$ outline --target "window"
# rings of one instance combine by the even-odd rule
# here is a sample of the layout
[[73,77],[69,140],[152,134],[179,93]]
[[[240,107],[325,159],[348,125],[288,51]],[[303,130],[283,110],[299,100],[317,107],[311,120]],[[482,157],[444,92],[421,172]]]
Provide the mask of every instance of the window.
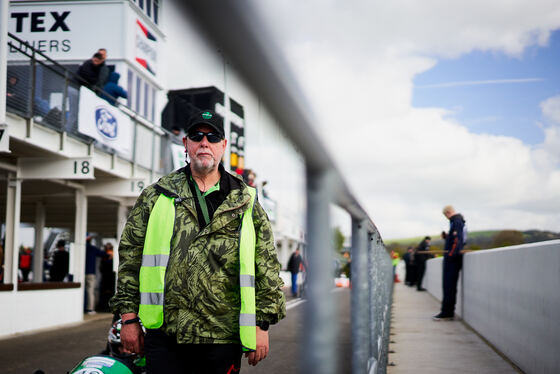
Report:
[[152,122],[154,122],[155,116],[155,106],[156,90],[151,83],[143,79],[141,75],[137,74],[134,70],[128,69],[127,76],[128,80],[127,83],[128,92],[128,105],[130,109]]
[[136,95],[135,106],[133,109],[134,111],[139,112],[140,112],[140,108],[141,102],[140,100],[141,96],[141,79],[138,75],[136,78]]
[[132,0],[144,14],[149,18],[156,24],[158,24],[159,20],[160,0]]
[[132,108],[133,100],[133,73],[131,69],[128,69],[127,80],[127,91],[128,95],[127,104],[129,108]]
[[158,18],[159,2],[158,0],[154,0],[153,7],[153,18],[155,23],[158,24]]
[[153,123],[155,120],[155,107],[156,95],[156,91],[153,87],[152,90],[151,115],[150,119]]
[[148,106],[149,98],[149,86],[147,82],[144,82],[144,99],[143,116],[146,118],[148,118],[148,114],[149,104]]

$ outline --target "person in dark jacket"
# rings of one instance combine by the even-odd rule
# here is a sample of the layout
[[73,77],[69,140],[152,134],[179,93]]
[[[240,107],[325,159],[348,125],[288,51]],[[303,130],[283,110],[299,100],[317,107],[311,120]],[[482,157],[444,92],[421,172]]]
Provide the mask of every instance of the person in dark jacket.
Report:
[[403,256],[403,260],[405,263],[405,285],[413,287],[416,283],[416,262],[415,255],[413,247],[408,247],[407,252]]
[[85,85],[91,88],[95,87],[98,83],[101,66],[104,62],[102,53],[96,52],[92,58],[84,62],[78,69],[77,74],[79,78],[81,78],[80,84]]
[[105,48],[101,48],[97,51],[101,56],[102,62],[99,67],[99,71],[98,78],[96,85],[96,88],[103,89],[103,88],[108,81],[111,70],[107,65],[106,62],[107,55],[107,51]]
[[291,281],[292,285],[291,286],[292,296],[297,297],[298,293],[297,279],[301,264],[302,264],[302,259],[299,248],[297,248],[294,253],[292,253],[288,262],[287,268],[291,275]]
[[98,309],[103,312],[110,312],[109,301],[114,294],[115,288],[116,275],[113,269],[113,245],[110,243],[106,243],[104,246],[104,251],[106,256],[102,258],[99,267],[101,278],[99,288],[99,296]]
[[111,72],[108,79],[107,83],[103,87],[104,93],[100,96],[111,104],[115,106],[116,100],[120,97],[127,98],[127,91],[122,88],[118,83],[120,78],[120,74],[116,72]]
[[465,220],[461,214],[457,213],[453,207],[449,205],[443,208],[443,213],[450,222],[450,228],[445,240],[445,251],[443,263],[443,296],[441,310],[439,314],[433,317],[434,320],[453,320],[456,300],[458,278],[462,265],[462,252],[465,242]]
[[422,252],[430,251],[430,246],[431,238],[427,235],[420,243],[416,249],[415,259],[416,265],[416,283],[418,291],[426,291],[422,286],[422,282],[426,267],[426,260],[432,257],[431,255]]
[[55,251],[53,258],[53,263],[50,269],[50,281],[62,282],[68,273],[69,269],[69,254],[65,248],[66,243],[65,240],[59,240],[57,243],[57,251]]
[[107,257],[106,253],[92,244],[92,236],[88,233],[86,237],[86,259],[85,274],[86,278],[85,287],[86,294],[85,303],[85,311],[89,314],[95,314],[95,290],[97,286],[96,266],[98,257],[103,258]]

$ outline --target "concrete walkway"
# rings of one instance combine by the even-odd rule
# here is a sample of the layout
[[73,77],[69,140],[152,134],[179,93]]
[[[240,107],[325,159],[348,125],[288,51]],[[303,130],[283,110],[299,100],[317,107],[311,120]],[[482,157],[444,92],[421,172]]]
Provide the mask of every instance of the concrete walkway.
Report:
[[460,320],[448,321],[433,321],[432,317],[439,312],[440,302],[426,292],[418,292],[415,287],[409,287],[397,282],[394,289],[393,318],[391,329],[391,343],[389,347],[390,352],[388,361],[396,366],[388,366],[388,374],[411,373],[475,373],[479,374],[490,373],[520,373],[511,364],[499,355],[475,333]]

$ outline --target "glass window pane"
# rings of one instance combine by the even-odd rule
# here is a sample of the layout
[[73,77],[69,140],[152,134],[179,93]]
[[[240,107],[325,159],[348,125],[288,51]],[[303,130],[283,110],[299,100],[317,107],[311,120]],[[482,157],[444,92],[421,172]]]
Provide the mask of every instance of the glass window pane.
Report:
[[143,116],[146,118],[148,118],[148,109],[150,106],[148,105],[149,99],[149,86],[147,82],[145,82],[144,85],[144,101]]
[[157,1],[154,1],[153,8],[153,12],[154,14],[153,19],[156,24],[158,24],[158,14],[159,6]]
[[140,108],[141,100],[140,101],[141,93],[141,78],[138,76],[136,79],[136,104],[134,110],[134,111],[139,112],[140,112]]
[[155,89],[152,88],[152,93],[151,110],[151,118],[150,118],[152,122],[155,122],[155,107],[156,93]]
[[128,95],[127,104],[129,108],[132,108],[133,99],[134,95],[133,86],[133,73],[131,69],[128,69],[127,79],[127,91]]

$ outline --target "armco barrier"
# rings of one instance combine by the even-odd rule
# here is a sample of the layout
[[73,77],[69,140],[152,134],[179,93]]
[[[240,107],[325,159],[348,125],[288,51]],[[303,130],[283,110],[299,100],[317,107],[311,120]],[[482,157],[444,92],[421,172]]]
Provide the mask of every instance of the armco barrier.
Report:
[[[459,294],[457,312],[462,313],[463,320],[517,366],[526,373],[560,373],[560,240],[544,242],[473,252],[464,255],[462,275],[463,279],[459,281]],[[441,299],[441,271],[442,259],[428,260],[426,287],[436,298]]]

